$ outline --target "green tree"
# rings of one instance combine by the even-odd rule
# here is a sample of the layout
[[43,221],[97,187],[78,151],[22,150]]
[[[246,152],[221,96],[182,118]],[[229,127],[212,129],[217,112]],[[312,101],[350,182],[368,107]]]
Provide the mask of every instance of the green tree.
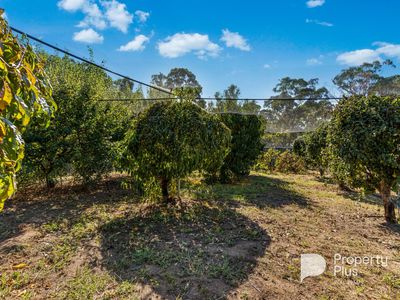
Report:
[[396,222],[394,206],[390,199],[391,190],[395,188],[400,176],[400,103],[400,99],[391,97],[382,97],[374,96],[366,97],[357,96],[340,101],[336,108],[329,128],[328,143],[330,151],[330,166],[335,175],[353,187],[363,188],[367,191],[379,190],[382,198],[385,210],[385,217],[388,222]]
[[170,186],[172,181],[184,178],[194,171],[205,171],[209,172],[219,169],[228,153],[231,136],[230,131],[217,117],[208,113],[190,101],[157,103],[140,115],[126,139],[126,149],[124,157],[128,171],[138,180],[145,184],[159,181],[164,204],[171,200],[170,193]]
[[59,108],[51,125],[44,130],[40,125],[40,119],[35,119],[31,126],[31,130],[24,135],[27,143],[26,148],[27,164],[21,176],[28,176],[45,180],[49,188],[55,185],[57,177],[69,174],[73,175],[84,182],[88,182],[104,174],[112,169],[114,160],[117,156],[116,143],[123,139],[130,122],[130,118],[134,111],[134,102],[128,108],[125,104],[116,102],[99,102],[98,100],[114,98],[122,91],[128,93],[128,82],[120,81],[120,88],[114,88],[119,84],[114,84],[111,78],[104,71],[85,63],[78,63],[67,57],[60,58],[55,56],[44,55],[46,59],[46,69],[53,86],[53,95],[58,104]]
[[219,171],[219,179],[223,182],[230,182],[235,179],[249,175],[251,167],[254,165],[263,148],[262,139],[264,131],[264,124],[261,118],[255,115],[227,114],[222,114],[220,117],[222,122],[231,130],[232,138],[230,147],[230,151]]
[[325,171],[327,167],[327,160],[326,156],[327,140],[328,129],[329,123],[325,123],[312,132],[307,133],[296,140],[294,144],[294,152],[299,156],[303,157],[308,167],[315,168],[319,170],[320,176],[324,176]]
[[233,84],[231,84],[227,89],[222,92],[223,93],[218,92],[215,94],[216,102],[216,108],[215,110],[219,112],[226,112],[230,113],[239,112],[241,111],[241,106],[238,100],[240,96],[241,92],[239,87]]
[[[172,91],[176,96],[182,99],[188,99],[188,97],[199,104],[202,108],[206,108],[206,104],[205,101],[198,99],[202,93],[203,88],[198,81],[194,73],[189,70],[185,68],[172,68],[167,76],[162,73],[160,73],[152,76],[151,83],[160,87],[165,88]],[[167,94],[153,89],[150,92],[150,98],[160,98],[171,97]]]
[[385,65],[390,66],[394,66],[393,61],[387,60],[384,62],[377,61],[370,63],[365,63],[359,66],[351,67],[341,71],[333,80],[333,82],[346,96],[359,95],[366,96],[372,93],[376,92],[376,85],[383,81],[385,79],[380,74],[380,73]]
[[22,160],[24,156],[24,142],[20,135],[25,131],[32,117],[40,115],[42,120],[41,126],[47,123],[48,117],[51,116],[55,108],[55,104],[52,99],[51,92],[51,87],[46,74],[43,68],[43,64],[30,45],[20,41],[13,35],[7,23],[2,17],[4,11],[0,9],[0,126],[0,210],[3,208],[5,200],[12,196],[15,191],[15,173],[20,169]]
[[[333,109],[332,103],[327,100],[316,100],[314,99],[328,98],[330,94],[326,87],[318,87],[319,79],[312,79],[308,81],[301,79],[295,79],[287,77],[281,79],[277,85],[273,90],[277,95],[273,97],[277,99],[265,100],[263,113],[269,122],[268,127],[273,131],[281,132],[300,131],[304,131],[311,130],[319,126],[319,124],[327,119],[330,115]],[[299,101],[295,99],[302,99],[306,101]]]

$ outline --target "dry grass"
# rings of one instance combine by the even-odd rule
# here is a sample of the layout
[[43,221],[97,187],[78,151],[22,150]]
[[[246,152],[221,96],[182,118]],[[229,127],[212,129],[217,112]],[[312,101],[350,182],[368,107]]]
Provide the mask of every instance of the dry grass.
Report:
[[[140,204],[132,193],[120,188],[120,178],[114,178],[86,191],[76,187],[65,187],[47,194],[40,191],[28,190],[9,203],[0,216],[0,298],[9,299],[284,299],[400,299],[400,226],[386,226],[383,221],[381,205],[373,203],[376,198],[364,199],[356,194],[342,194],[335,185],[319,181],[311,175],[253,175],[237,185],[206,186],[194,178],[184,184],[185,201],[180,207],[169,208]],[[380,255],[389,257],[388,267],[364,266],[359,268],[359,276],[351,278],[333,276],[333,257],[335,253],[364,256]],[[307,279],[300,285],[300,257],[301,253],[319,253],[328,260],[328,268],[323,276]]]

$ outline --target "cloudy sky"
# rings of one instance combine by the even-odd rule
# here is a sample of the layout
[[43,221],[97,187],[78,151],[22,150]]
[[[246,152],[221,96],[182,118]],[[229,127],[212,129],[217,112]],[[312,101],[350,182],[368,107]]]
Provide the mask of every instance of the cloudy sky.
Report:
[[[331,80],[342,68],[376,60],[391,59],[400,66],[400,37],[398,33],[398,13],[400,9],[400,0],[297,0],[267,1],[253,0],[247,1],[209,0],[195,1],[173,0],[168,1],[152,0],[0,0],[0,6],[6,9],[7,18],[11,25],[79,55],[87,56],[89,47],[93,48],[96,62],[104,61],[109,68],[144,81],[149,81],[151,75],[160,72],[167,73],[171,67],[187,67],[195,73],[204,88],[203,96],[210,96],[232,83],[236,84],[241,88],[243,97],[267,97],[272,95],[272,88],[282,76],[301,77],[308,79],[317,77],[329,88],[333,88]],[[394,69],[389,72],[399,72]]]

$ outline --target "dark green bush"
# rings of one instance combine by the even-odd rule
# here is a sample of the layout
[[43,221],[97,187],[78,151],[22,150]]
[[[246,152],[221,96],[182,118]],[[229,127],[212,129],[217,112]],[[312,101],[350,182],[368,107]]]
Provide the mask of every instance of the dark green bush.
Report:
[[230,151],[218,173],[220,182],[230,182],[241,177],[249,175],[251,169],[262,151],[262,137],[264,130],[262,119],[259,116],[252,115],[228,114],[221,115],[222,122],[231,130],[232,138],[230,147]]
[[171,183],[175,180],[183,179],[195,171],[213,172],[221,167],[228,152],[231,139],[230,130],[220,121],[218,117],[207,112],[189,101],[183,102],[157,103],[141,114],[126,138],[126,147],[124,158],[127,163],[125,167],[133,176],[136,181],[142,184],[143,192],[153,192],[155,187],[157,192],[162,194],[164,203],[172,199],[170,195]]
[[303,173],[305,170],[305,164],[303,159],[297,155],[290,151],[286,151],[281,153],[278,157],[276,161],[275,171],[282,173],[291,173],[296,174]]
[[303,158],[306,164],[307,168],[312,169],[317,169],[320,173],[321,176],[323,176],[327,167],[327,158],[326,153],[328,128],[329,124],[325,123],[320,126],[315,130],[307,133],[300,137],[296,139],[293,148],[294,153],[299,156]]
[[265,172],[270,173],[274,172],[276,167],[276,162],[278,158],[281,153],[280,151],[270,148],[260,156],[255,165],[254,169],[257,171]]
[[299,156],[290,151],[286,151],[282,152],[271,148],[269,149],[261,155],[256,164],[254,169],[257,171],[272,173],[274,172],[287,173],[292,173],[296,174],[301,173],[305,171],[305,163],[303,159]]

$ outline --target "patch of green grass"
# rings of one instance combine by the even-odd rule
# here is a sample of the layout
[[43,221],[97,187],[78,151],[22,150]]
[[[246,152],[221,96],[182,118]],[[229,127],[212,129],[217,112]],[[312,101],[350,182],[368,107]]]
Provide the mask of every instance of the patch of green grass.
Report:
[[68,281],[62,291],[57,297],[58,298],[71,300],[92,299],[139,299],[136,295],[136,289],[135,285],[127,281],[124,281],[118,284],[109,274],[98,274],[88,267],[84,267],[76,273],[78,274]]
[[1,274],[0,277],[0,298],[6,298],[10,296],[13,291],[18,290],[23,288],[29,284],[31,279],[29,274],[27,272],[23,271],[14,271],[12,272],[6,272]]
[[107,276],[101,276],[93,273],[89,268],[85,267],[77,272],[76,276],[67,282],[65,292],[61,293],[60,298],[65,299],[77,300],[84,299],[92,299],[96,296],[99,297],[104,291],[107,286],[109,279]]
[[388,273],[383,276],[383,282],[392,289],[400,289],[400,276],[394,274]]
[[47,257],[47,263],[48,263],[57,271],[61,270],[70,262],[71,258],[76,251],[77,247],[71,240],[66,238],[61,243],[57,243],[51,250],[51,251]]

